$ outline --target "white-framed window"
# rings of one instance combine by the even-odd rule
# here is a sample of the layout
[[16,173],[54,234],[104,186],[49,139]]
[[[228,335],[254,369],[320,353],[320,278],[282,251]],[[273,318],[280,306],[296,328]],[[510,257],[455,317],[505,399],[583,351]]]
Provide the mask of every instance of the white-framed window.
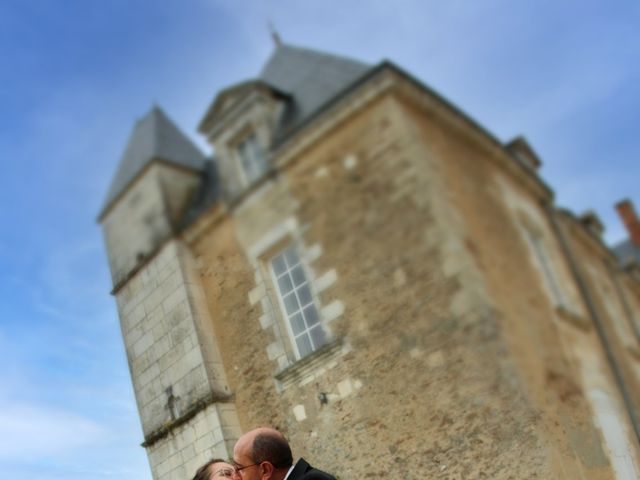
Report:
[[569,305],[560,283],[558,275],[544,243],[542,236],[533,232],[526,228],[526,237],[529,244],[534,253],[538,265],[543,275],[544,280],[551,295],[553,302],[556,307],[561,307],[568,308]]
[[266,159],[255,132],[253,132],[247,136],[237,144],[237,150],[241,165],[243,174],[247,184],[251,184],[261,176],[267,169]]
[[295,247],[289,246],[270,260],[270,268],[278,295],[280,305],[294,348],[297,358],[303,358],[327,343],[327,338],[320,321],[319,313],[305,271]]

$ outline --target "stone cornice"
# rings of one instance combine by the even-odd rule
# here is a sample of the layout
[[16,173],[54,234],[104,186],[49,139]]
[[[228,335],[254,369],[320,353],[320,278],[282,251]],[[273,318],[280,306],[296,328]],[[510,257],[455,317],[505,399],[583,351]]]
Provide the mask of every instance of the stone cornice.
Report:
[[233,395],[223,394],[211,393],[206,396],[196,401],[181,415],[177,418],[163,424],[162,426],[145,436],[144,442],[140,445],[145,448],[150,447],[160,440],[164,438],[177,428],[184,424],[211,405],[215,403],[229,403],[233,401]]

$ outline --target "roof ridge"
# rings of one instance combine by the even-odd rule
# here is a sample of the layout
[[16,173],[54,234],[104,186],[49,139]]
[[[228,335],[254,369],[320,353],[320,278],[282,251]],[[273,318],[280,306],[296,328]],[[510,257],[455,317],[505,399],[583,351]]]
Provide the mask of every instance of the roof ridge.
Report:
[[318,57],[324,57],[325,59],[336,60],[344,62],[348,62],[363,68],[369,68],[373,66],[368,63],[349,57],[328,52],[312,48],[300,46],[285,42],[280,43],[282,44],[277,45],[269,56],[267,60],[263,65],[258,74],[258,79],[263,77],[268,66],[278,53],[285,50],[290,50],[301,53],[308,54]]

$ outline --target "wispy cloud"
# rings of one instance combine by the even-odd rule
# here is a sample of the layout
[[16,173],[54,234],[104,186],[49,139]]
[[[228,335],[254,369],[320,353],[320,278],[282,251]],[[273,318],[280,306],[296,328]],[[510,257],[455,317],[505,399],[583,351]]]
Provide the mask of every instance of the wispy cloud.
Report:
[[41,405],[0,404],[0,460],[22,463],[43,457],[55,458],[55,456],[66,454],[78,448],[87,448],[104,438],[107,434],[103,427],[92,420],[64,410],[57,410]]

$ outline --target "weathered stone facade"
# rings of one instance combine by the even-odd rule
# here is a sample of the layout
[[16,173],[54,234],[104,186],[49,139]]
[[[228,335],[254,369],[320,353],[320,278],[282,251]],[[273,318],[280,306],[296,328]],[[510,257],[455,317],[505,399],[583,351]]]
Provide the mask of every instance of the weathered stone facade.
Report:
[[[535,173],[539,160],[522,139],[506,147],[441,98],[389,63],[368,70],[280,140],[273,130],[286,112],[286,95],[279,92],[267,108],[233,108],[254,94],[257,103],[269,93],[262,84],[229,91],[209,112],[204,130],[215,129],[213,144],[255,125],[270,165],[252,185],[235,178],[217,199],[199,206],[188,222],[179,223],[180,204],[194,197],[193,176],[180,169],[175,182],[167,181],[170,168],[153,160],[102,213],[121,323],[152,471],[156,480],[185,479],[210,456],[227,456],[238,434],[257,425],[275,425],[288,436],[295,452],[343,479],[400,474],[405,478],[487,478],[632,479],[640,474],[637,416],[640,411],[640,285],[635,267],[622,268],[600,238],[596,218],[578,218],[553,206],[553,194]],[[326,338],[324,345],[302,357],[271,259],[289,246],[295,249]],[[149,234],[150,225],[166,225],[122,206],[143,187],[145,203],[170,226]],[[238,168],[232,146],[219,146],[222,184]],[[142,241],[141,256],[131,246]]]

